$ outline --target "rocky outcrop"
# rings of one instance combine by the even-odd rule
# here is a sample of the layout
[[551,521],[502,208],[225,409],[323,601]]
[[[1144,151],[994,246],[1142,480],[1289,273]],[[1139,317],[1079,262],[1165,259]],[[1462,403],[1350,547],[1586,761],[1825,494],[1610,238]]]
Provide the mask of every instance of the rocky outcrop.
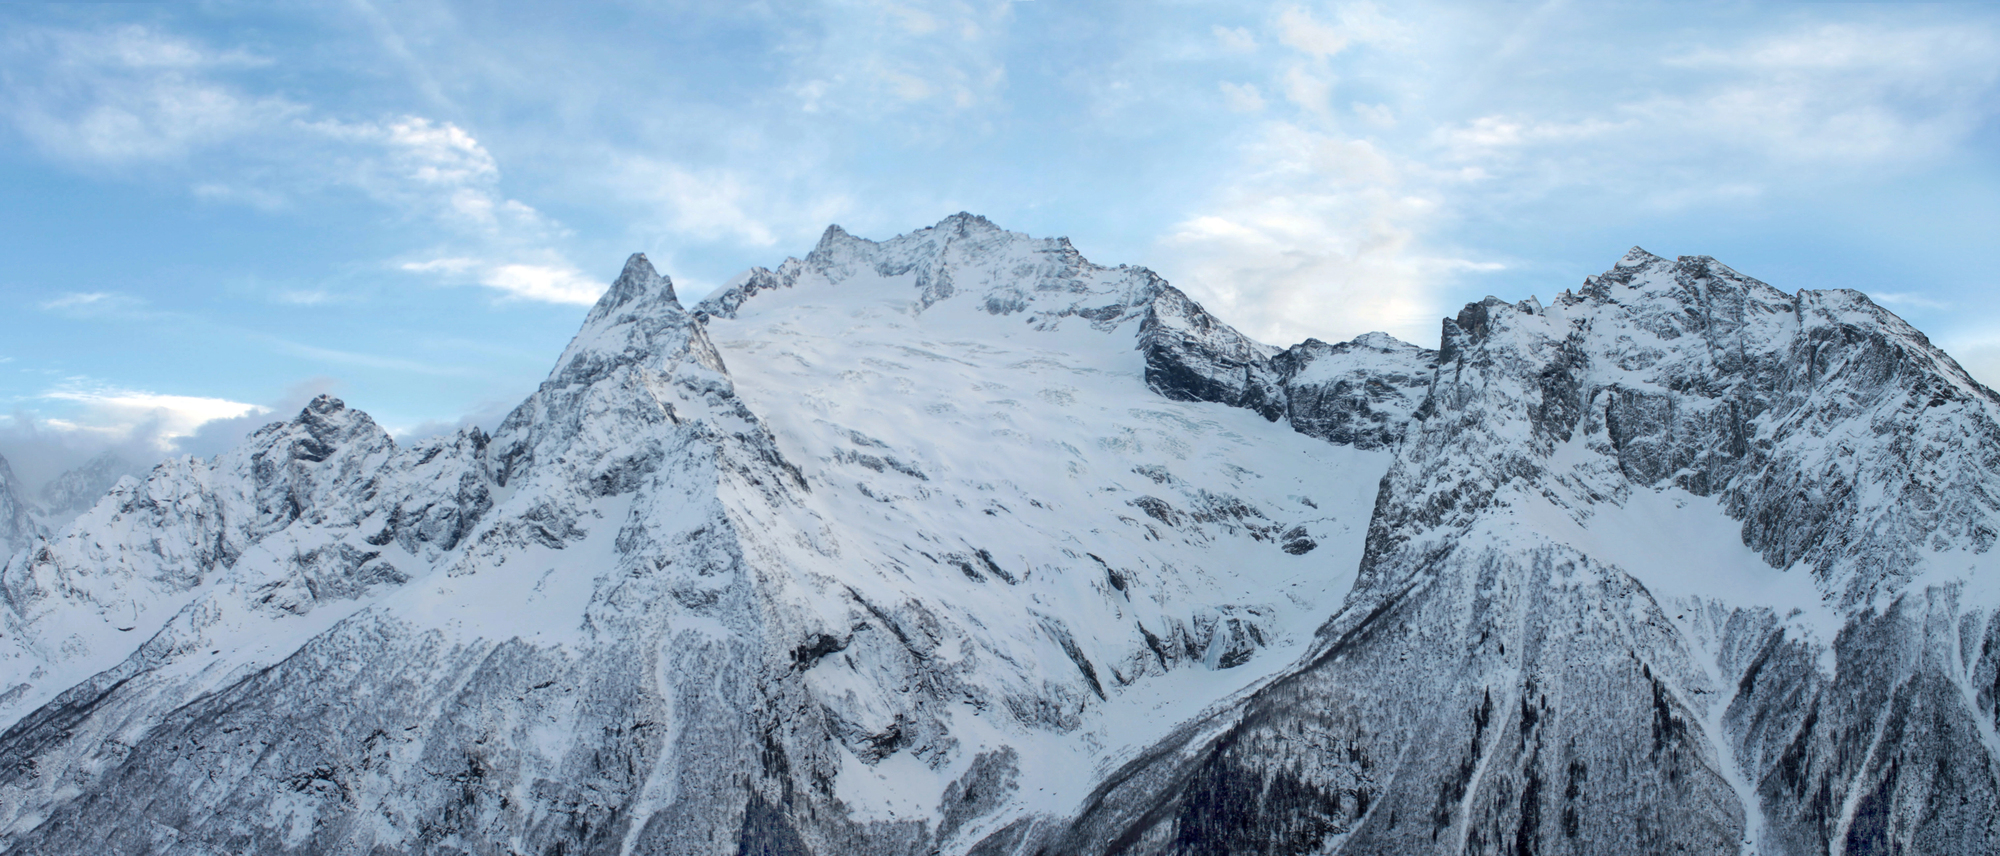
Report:
[[1401,442],[1413,412],[1428,392],[1438,355],[1380,333],[1366,334],[1351,341],[1330,345],[1315,338],[1281,351],[1248,339],[1214,318],[1176,289],[1164,285],[1152,303],[1140,334],[1149,388],[1174,400],[1215,402],[1251,410],[1272,421],[1285,420],[1297,432],[1338,444],[1370,449],[1393,447]]

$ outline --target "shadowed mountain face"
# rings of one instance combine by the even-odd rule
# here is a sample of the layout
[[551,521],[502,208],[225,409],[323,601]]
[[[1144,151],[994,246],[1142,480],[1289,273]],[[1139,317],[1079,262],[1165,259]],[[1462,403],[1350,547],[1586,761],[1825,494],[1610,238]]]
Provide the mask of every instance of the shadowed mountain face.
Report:
[[1379,335],[1278,349],[1245,338],[1147,270],[1093,266],[1063,240],[1035,240],[964,214],[879,244],[832,228],[808,257],[753,270],[690,310],[642,256],[632,258],[541,387],[489,437],[475,430],[402,448],[362,414],[325,397],[214,460],[174,460],[110,493],[53,537],[28,531],[0,573],[0,846],[10,852],[589,853],[1980,853],[2000,851],[1999,690],[2000,402],[1908,326],[1854,292],[1781,292],[1705,258],[1661,259],[1639,251],[1548,305],[1486,300],[1447,320],[1436,352]]
[[4,458],[0,458],[0,549],[10,553],[26,545],[40,534],[31,514],[31,509],[25,500],[18,481]]
[[64,472],[43,486],[38,493],[45,526],[60,529],[93,506],[126,475],[143,475],[143,469],[135,466],[114,452],[104,451],[74,468]]

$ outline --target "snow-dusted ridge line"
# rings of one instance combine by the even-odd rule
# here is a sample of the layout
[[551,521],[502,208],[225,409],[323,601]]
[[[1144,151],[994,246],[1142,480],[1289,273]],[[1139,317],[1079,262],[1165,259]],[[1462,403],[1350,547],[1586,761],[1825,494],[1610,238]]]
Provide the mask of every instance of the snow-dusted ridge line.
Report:
[[[816,275],[843,282],[871,263],[876,278],[911,277],[913,313],[968,287],[954,279],[948,260],[954,241],[979,246],[1005,242],[1025,251],[1003,281],[970,283],[985,311],[998,315],[1026,314],[1028,323],[1051,328],[1070,316],[1085,319],[1095,328],[1109,330],[1135,317],[1141,318],[1139,347],[1146,356],[1146,385],[1161,395],[1180,401],[1212,401],[1250,409],[1273,421],[1283,419],[1302,433],[1345,445],[1378,448],[1394,446],[1427,385],[1436,354],[1377,331],[1331,346],[1314,338],[1284,350],[1245,337],[1148,269],[1126,265],[1110,269],[1091,264],[1064,238],[1038,240],[1000,229],[985,218],[962,212],[934,226],[878,244],[831,225],[805,259],[789,259],[775,270],[753,267],[694,308],[698,318],[731,318],[756,295],[795,287],[802,276]],[[1078,278],[1091,275],[1124,280],[1117,301],[1076,301]]]
[[119,485],[64,533],[14,553],[1,575],[0,849],[130,852],[1105,853],[1307,852],[1995,852],[2000,648],[1992,543],[2000,515],[2000,404],[1917,332],[1853,292],[1780,292],[1701,256],[1664,260],[1638,250],[1548,305],[1487,299],[1446,320],[1436,352],[1378,335],[1278,349],[1245,338],[1146,269],[1092,265],[1063,240],[1036,240],[967,214],[879,243],[831,228],[808,256],[747,273],[691,309],[641,254],[630,259],[538,390],[497,428],[400,447],[361,413],[325,398],[211,461],[179,460]]

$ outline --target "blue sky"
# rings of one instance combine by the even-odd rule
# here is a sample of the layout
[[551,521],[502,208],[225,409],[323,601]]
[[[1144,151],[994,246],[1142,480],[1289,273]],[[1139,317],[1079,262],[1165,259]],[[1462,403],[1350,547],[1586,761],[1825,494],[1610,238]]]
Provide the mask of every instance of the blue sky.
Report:
[[1550,297],[1639,245],[1664,255],[1709,254],[1783,289],[1858,287],[1913,321],[1989,383],[2000,382],[2000,276],[1990,262],[2000,228],[2000,6],[1976,3],[1286,3],[898,2],[498,5],[352,3],[10,3],[0,6],[0,313],[0,450],[31,485],[94,450],[211,453],[319,391],[333,391],[404,435],[494,420],[533,389],[627,253],[642,250],[695,298],[743,269],[806,253],[828,223],[882,239],[966,209],[1035,236],[1067,235],[1095,262],[1149,265],[1251,335],[1279,344],[1380,330],[1435,346],[1438,318],[1483,295]]

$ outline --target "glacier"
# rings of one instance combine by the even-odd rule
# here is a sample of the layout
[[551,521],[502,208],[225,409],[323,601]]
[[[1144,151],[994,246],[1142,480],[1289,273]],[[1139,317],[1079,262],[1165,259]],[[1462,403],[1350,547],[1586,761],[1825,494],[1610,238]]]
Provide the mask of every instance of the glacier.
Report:
[[807,256],[746,272],[691,308],[641,254],[630,259],[539,388],[498,426],[401,444],[366,415],[326,396],[214,459],[176,458],[79,503],[119,466],[107,460],[63,490],[74,520],[40,520],[0,466],[0,850],[24,853],[1642,853],[2000,853],[2000,564],[2000,400],[1902,320],[1853,291],[1780,291],[1705,257],[1660,258],[1639,250],[1551,302],[1484,300],[1445,320],[1435,351],[1380,335],[1278,348],[1245,337],[1147,269],[1093,265],[1063,239],[1034,239],[963,214],[880,243],[831,227]]

